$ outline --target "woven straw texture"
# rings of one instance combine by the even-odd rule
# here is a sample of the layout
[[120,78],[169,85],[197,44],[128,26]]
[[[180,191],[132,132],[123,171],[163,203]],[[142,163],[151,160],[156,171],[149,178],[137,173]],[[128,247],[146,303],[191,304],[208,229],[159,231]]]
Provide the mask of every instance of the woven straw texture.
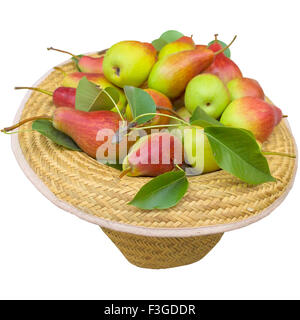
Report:
[[[144,211],[127,204],[149,179],[143,178],[124,177],[121,181],[118,179],[119,171],[100,164],[95,160],[80,152],[69,151],[58,146],[37,132],[20,132],[19,137],[20,147],[27,162],[36,174],[57,198],[88,214],[113,222],[151,228],[191,228],[235,223],[256,216],[278,199],[284,195],[294,175],[296,166],[296,160],[291,158],[275,156],[268,156],[269,165],[273,176],[277,178],[277,182],[268,183],[258,186],[250,186],[240,181],[228,173],[221,171],[190,178],[189,191],[176,207],[165,210]],[[263,146],[263,151],[273,151],[289,153],[296,153],[296,147],[292,135],[283,120],[275,129],[269,140]],[[39,115],[52,115],[54,108],[51,97],[33,91],[26,103],[22,113],[21,119]],[[63,75],[58,71],[54,71],[38,85],[42,88],[52,91],[62,83]],[[67,72],[76,71],[72,62],[63,65],[63,69]],[[29,123],[22,130],[30,129]]]
[[223,234],[215,234],[204,236],[176,238],[160,237],[148,237],[126,233],[113,231],[113,230],[102,228],[104,232],[119,249],[129,262],[139,267],[145,268],[158,269],[181,266],[193,263],[203,258],[220,240]]

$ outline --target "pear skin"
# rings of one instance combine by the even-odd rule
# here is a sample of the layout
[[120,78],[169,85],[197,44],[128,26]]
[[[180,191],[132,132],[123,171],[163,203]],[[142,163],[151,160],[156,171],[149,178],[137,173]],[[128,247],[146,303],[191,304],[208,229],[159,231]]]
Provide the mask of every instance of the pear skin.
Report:
[[233,100],[248,96],[257,98],[264,99],[264,92],[260,85],[256,80],[248,78],[236,78],[227,83],[227,87],[230,93],[231,98],[232,102]]
[[80,58],[78,62],[78,67],[80,68],[81,72],[88,73],[99,73],[103,74],[103,62],[104,56],[96,58],[94,57],[86,56],[84,56]]
[[[119,128],[121,119],[119,115],[111,111],[103,111],[85,112],[74,109],[61,107],[56,109],[53,116],[53,123],[54,127],[72,138],[83,151],[93,158],[97,158],[97,154],[98,148],[105,143],[106,143],[108,147],[115,151],[109,155],[111,160],[117,160],[120,154],[126,154],[127,148],[127,142],[124,138],[121,143],[116,145],[112,145],[111,140],[112,136]],[[108,130],[110,134],[106,139],[99,139],[99,130]],[[101,160],[101,158],[97,159]]]
[[156,60],[156,51],[152,45],[148,43],[144,43],[137,41],[121,41],[112,46],[106,53],[103,62],[103,70],[104,74],[108,80],[117,86],[123,88],[125,85],[138,87],[146,81],[151,70]]
[[282,111],[279,107],[275,106],[273,102],[267,97],[265,95],[265,101],[273,107],[275,114],[275,126],[277,126],[281,121],[283,117],[283,115]]
[[161,92],[170,98],[175,98],[180,96],[183,92],[188,82],[211,64],[214,60],[214,52],[208,49],[204,48],[203,49],[191,50],[179,52],[166,56],[157,62],[154,66],[149,76],[148,82],[149,88],[151,88]]
[[127,175],[132,176],[147,176],[154,177],[169,171],[173,170],[176,164],[180,165],[183,161],[183,147],[181,141],[176,137],[166,132],[161,132],[142,137],[133,145],[123,163],[123,170],[128,171]]
[[217,76],[226,84],[230,81],[236,78],[242,78],[242,73],[239,68],[232,60],[228,58],[222,53],[217,55],[214,61],[205,71],[207,73],[213,74]]
[[254,134],[255,138],[262,143],[268,139],[274,128],[276,123],[275,113],[274,109],[271,105],[260,99],[251,97],[245,97],[235,100],[229,104],[223,113],[220,120],[221,123],[227,126],[246,129],[250,131]]
[[187,50],[191,50],[195,49],[195,45],[194,42],[191,37],[188,37],[184,36],[175,41],[169,43],[164,46],[159,53],[158,58],[159,59],[161,59],[166,56],[170,54]]
[[171,130],[171,133],[178,134],[178,138],[181,138],[184,146],[184,150],[185,162],[192,166],[195,169],[194,172],[199,174],[213,172],[220,169],[214,158],[212,150],[210,145],[208,139],[204,133],[204,129],[198,126],[194,126],[192,128],[185,126],[178,126],[179,131]]

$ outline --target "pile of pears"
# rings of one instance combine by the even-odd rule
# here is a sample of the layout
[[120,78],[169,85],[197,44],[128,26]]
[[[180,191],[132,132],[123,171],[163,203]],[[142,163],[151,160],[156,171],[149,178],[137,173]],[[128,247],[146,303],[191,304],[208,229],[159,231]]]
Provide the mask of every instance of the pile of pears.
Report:
[[[282,118],[282,112],[266,97],[262,88],[256,80],[244,77],[240,69],[226,53],[227,48],[217,37],[208,45],[196,44],[190,36],[182,36],[158,49],[150,43],[137,41],[121,41],[109,48],[102,57],[80,56],[73,56],[79,71],[69,74],[65,74],[61,86],[52,92],[37,88],[21,87],[36,90],[53,97],[53,102],[56,107],[52,119],[55,128],[72,138],[81,149],[90,156],[98,160],[98,150],[104,142],[97,138],[97,131],[108,128],[117,134],[124,117],[129,124],[134,118],[123,87],[130,86],[142,89],[150,95],[158,107],[156,116],[146,123],[147,128],[157,128],[164,129],[177,126],[179,130],[183,129],[182,122],[175,119],[183,119],[188,122],[195,109],[199,107],[209,115],[226,126],[250,130],[260,144],[267,140],[275,127]],[[122,146],[124,140],[118,142],[117,155],[118,159],[123,165],[123,173],[130,176],[157,176],[172,170],[177,166],[186,165],[193,168],[199,166],[198,162],[192,159],[193,150],[199,143],[203,154],[199,155],[202,160],[202,173],[215,171],[220,168],[215,161],[208,139],[204,136],[202,127],[194,127],[189,135],[178,136],[166,131],[147,134],[134,143],[127,143]],[[115,109],[87,112],[75,110],[76,88],[83,77],[103,89],[110,87],[116,88],[120,94]],[[164,164],[161,160],[164,153],[162,140],[168,138],[170,142],[169,162]],[[143,155],[159,159],[154,163],[148,163]],[[185,156],[182,161],[176,152],[181,146]]]

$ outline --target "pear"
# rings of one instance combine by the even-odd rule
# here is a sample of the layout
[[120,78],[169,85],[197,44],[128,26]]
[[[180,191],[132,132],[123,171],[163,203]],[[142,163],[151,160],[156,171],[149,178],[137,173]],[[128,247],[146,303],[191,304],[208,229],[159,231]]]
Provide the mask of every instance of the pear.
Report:
[[212,172],[220,169],[214,158],[212,150],[210,145],[208,139],[204,133],[204,128],[197,126],[190,127],[184,126],[179,126],[177,130],[171,130],[171,134],[175,135],[180,139],[181,139],[184,146],[184,159],[186,163],[190,165],[192,169],[187,168],[189,174],[196,175]]
[[217,55],[214,61],[205,71],[206,73],[210,73],[215,75],[217,76],[226,84],[233,79],[242,77],[242,73],[239,68],[232,60],[228,58],[224,55],[218,54],[220,55]]
[[228,90],[224,84],[217,76],[210,74],[200,74],[192,79],[188,84],[186,88],[185,95],[185,105],[188,111],[192,114],[197,107],[201,107],[207,114],[216,119],[219,117],[230,102],[230,96]]
[[231,99],[232,100],[233,100],[248,96],[263,99],[265,98],[264,92],[260,85],[256,80],[248,78],[236,78],[227,83],[227,87],[230,93]]
[[260,99],[252,97],[242,97],[244,98],[237,99],[230,103],[225,110],[222,115],[220,122],[227,126],[246,129],[250,131],[254,134],[255,138],[262,143],[268,139],[274,128],[276,123],[275,113],[274,109],[271,105],[264,101]]
[[[242,73],[237,65],[222,52],[222,53],[218,54],[215,59],[213,63],[205,70],[205,72],[210,73],[216,75],[226,84],[233,79],[242,77]],[[215,34],[215,41],[207,47],[212,51],[217,52],[223,48],[222,44],[221,44],[217,38],[218,34]]]
[[214,60],[214,52],[205,48],[201,49],[182,51],[164,57],[155,64],[149,76],[148,82],[149,88],[151,88],[161,92],[170,98],[175,98],[180,96],[183,92],[188,82],[211,64]]
[[[161,93],[155,90],[151,89],[144,89],[153,99],[157,107],[161,107],[166,108],[172,110],[173,108],[172,104],[168,97]],[[170,120],[170,118],[162,116],[156,115],[151,121],[148,125],[159,125],[168,124]],[[126,117],[127,121],[132,121],[133,119],[130,107],[127,104],[126,111]],[[164,110],[159,110],[158,108],[157,112],[159,113],[166,114],[170,114],[168,111]]]
[[282,111],[279,107],[275,106],[273,102],[267,97],[265,95],[265,101],[270,104],[273,108],[275,113],[275,126],[277,126],[281,121],[283,117],[283,115]]
[[84,56],[80,58],[78,62],[78,66],[81,71],[81,72],[90,73],[103,73],[103,64],[104,56],[100,57],[96,57]]
[[138,87],[146,81],[151,70],[156,61],[156,51],[152,45],[148,43],[144,43],[137,41],[122,41],[112,46],[106,53],[103,62],[103,71],[108,80],[114,84],[122,88],[127,85]]
[[[123,90],[122,90],[107,80],[103,74],[77,72],[73,72],[75,73],[65,74],[64,80],[63,78],[62,86],[67,87],[77,88],[79,81],[84,77],[85,77],[90,81],[97,85],[102,89],[104,89],[108,87],[113,87],[117,89],[119,93],[119,99],[118,104],[117,104],[120,110],[121,110],[125,107],[127,100]],[[116,111],[115,108],[111,111]]]
[[70,55],[77,61],[77,65],[80,71],[86,73],[103,73],[103,61],[104,57],[103,56],[99,57],[94,57],[83,55],[74,55],[74,54],[67,51],[58,49],[51,47],[46,49],[51,50],[52,50],[68,54]]
[[83,151],[93,158],[100,160],[109,160],[117,162],[118,160],[123,159],[126,155],[129,144],[125,138],[120,144],[113,144],[111,140],[113,136],[117,131],[121,123],[121,118],[116,112],[101,110],[103,111],[85,112],[74,109],[61,107],[56,109],[53,116],[53,126],[60,131],[71,137]]
[[27,89],[39,92],[47,95],[52,96],[53,104],[57,107],[66,107],[75,108],[76,93],[76,89],[75,88],[65,87],[59,87],[52,92],[41,88],[35,87],[15,87],[16,90],[23,89]]
[[176,164],[181,165],[183,161],[183,149],[181,141],[176,137],[167,132],[161,132],[145,136],[139,139],[131,148],[123,163],[123,175],[126,174],[130,176],[149,176],[154,177],[174,169]]
[[195,49],[195,44],[191,37],[189,37],[183,36],[177,40],[169,43],[164,46],[159,53],[158,58],[159,59],[161,59],[167,55],[182,51]]

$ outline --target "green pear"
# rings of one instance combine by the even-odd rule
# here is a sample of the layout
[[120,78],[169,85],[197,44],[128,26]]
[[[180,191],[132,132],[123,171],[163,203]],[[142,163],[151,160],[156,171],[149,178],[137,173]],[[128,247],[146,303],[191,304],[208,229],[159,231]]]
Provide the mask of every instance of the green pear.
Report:
[[212,150],[210,145],[208,139],[204,133],[204,128],[197,126],[189,127],[185,126],[181,126],[176,129],[171,130],[171,134],[177,136],[182,141],[184,148],[184,159],[187,164],[191,165],[191,169],[187,168],[189,174],[196,175],[212,172],[220,169],[214,158]]
[[164,46],[159,53],[158,58],[159,59],[161,59],[167,55],[182,51],[195,49],[195,44],[191,37],[189,37],[183,36],[177,40],[169,43]]
[[201,107],[207,114],[216,119],[220,116],[230,102],[230,96],[228,90],[224,84],[217,76],[210,74],[202,74],[193,78],[188,84],[185,93],[185,105],[187,109],[192,114],[197,107]]
[[126,85],[138,87],[146,81],[151,70],[156,61],[156,51],[152,45],[148,43],[144,43],[136,41],[122,41],[112,46],[106,53],[103,62],[103,71],[105,76],[109,81],[118,86],[123,88]]

